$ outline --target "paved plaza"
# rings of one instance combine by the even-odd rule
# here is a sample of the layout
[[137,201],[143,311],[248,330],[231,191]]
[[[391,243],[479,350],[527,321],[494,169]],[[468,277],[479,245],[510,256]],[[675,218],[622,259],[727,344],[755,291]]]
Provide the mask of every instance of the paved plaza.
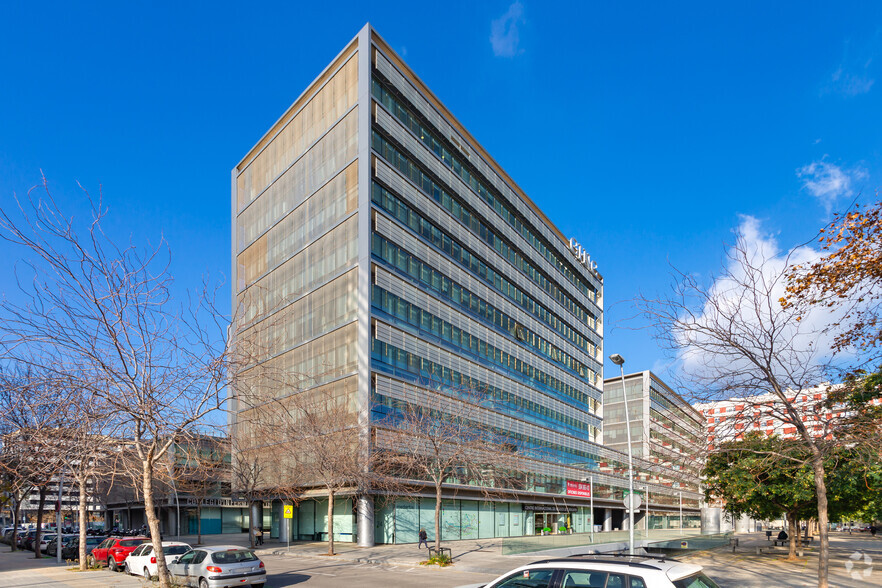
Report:
[[[325,543],[297,543],[288,548],[285,544],[271,543],[258,548],[257,552],[266,564],[269,576],[267,587],[310,586],[321,588],[356,585],[360,588],[385,588],[417,585],[421,588],[452,588],[459,585],[487,581],[515,567],[540,559],[534,556],[502,556],[502,540],[450,542],[456,564],[444,569],[420,566],[428,553],[414,545],[386,545],[363,549],[347,543],[337,544],[338,556],[327,557]],[[729,547],[680,556],[680,560],[702,565],[708,574],[724,588],[762,588],[816,586],[817,546],[807,549],[798,562],[785,562],[787,551],[783,548],[772,548],[763,533],[739,535],[739,545],[734,552]],[[68,564],[57,565],[53,559],[34,560],[32,552],[9,553],[7,546],[0,549],[0,585],[4,588],[35,588],[45,586],[55,588],[142,587],[154,584],[138,578],[105,571],[73,572]],[[834,533],[831,537],[831,587],[861,587],[882,585],[882,537],[872,538],[865,534],[849,534]],[[205,544],[248,544],[246,535],[205,536]],[[196,538],[181,537],[194,543]],[[764,549],[757,555],[757,547]]]

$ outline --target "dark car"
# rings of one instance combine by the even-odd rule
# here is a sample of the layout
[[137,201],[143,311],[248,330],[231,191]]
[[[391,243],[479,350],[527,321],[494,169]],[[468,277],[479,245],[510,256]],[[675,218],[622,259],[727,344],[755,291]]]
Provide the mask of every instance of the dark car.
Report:
[[[74,536],[70,541],[66,541],[62,546],[62,558],[66,560],[77,561],[79,560],[79,536]],[[91,551],[108,538],[104,536],[87,536],[86,541],[86,550],[87,558]],[[48,554],[52,554],[55,552],[50,549]]]

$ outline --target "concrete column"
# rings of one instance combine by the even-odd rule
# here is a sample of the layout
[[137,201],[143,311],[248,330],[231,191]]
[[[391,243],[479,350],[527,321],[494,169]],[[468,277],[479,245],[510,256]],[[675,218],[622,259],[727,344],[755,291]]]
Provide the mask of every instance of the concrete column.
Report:
[[[627,512],[626,512],[622,522],[622,525],[621,530],[624,531],[629,530],[630,522],[629,517]],[[636,527],[636,512],[635,514],[635,529]]]
[[608,508],[604,508],[603,511],[603,520],[602,518],[603,531],[612,531],[612,509]]
[[375,544],[374,529],[375,531],[374,516],[374,502],[372,496],[359,496],[357,499],[357,544],[361,547],[373,547]]
[[719,507],[702,507],[700,512],[701,532],[703,534],[717,534],[721,532],[721,522],[722,512]]
[[747,533],[751,532],[751,520],[749,516],[745,514],[738,518],[735,522],[735,533]]

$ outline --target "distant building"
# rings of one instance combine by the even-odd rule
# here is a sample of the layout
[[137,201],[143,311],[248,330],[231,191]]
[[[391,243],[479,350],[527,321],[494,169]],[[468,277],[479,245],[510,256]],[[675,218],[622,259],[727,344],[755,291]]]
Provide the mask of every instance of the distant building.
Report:
[[[652,372],[648,370],[625,375],[631,430],[631,444],[633,456],[660,466],[664,474],[652,474],[647,471],[639,471],[638,480],[648,480],[687,493],[689,508],[693,507],[692,495],[699,492],[699,478],[705,434],[703,416]],[[603,445],[624,453],[628,449],[622,380],[620,376],[604,379],[603,428]],[[653,515],[652,505],[667,506],[680,497],[673,494],[649,494],[650,514],[649,529],[667,525],[669,521]],[[698,516],[687,519],[690,525],[698,526]],[[654,524],[657,517],[660,524]]]
[[[228,438],[203,436],[184,444],[175,444],[169,450],[166,460],[158,465],[154,488],[154,502],[158,510],[161,530],[164,535],[196,535],[199,529],[199,512],[201,504],[201,533],[206,534],[237,533],[247,532],[250,526],[248,503],[231,496],[230,471],[230,443]],[[107,505],[106,524],[108,528],[138,529],[146,523],[143,498],[139,486],[133,485],[127,476],[113,476],[113,484],[103,490]],[[268,517],[264,525],[268,531],[272,524]]]
[[844,416],[846,410],[843,406],[826,407],[829,385],[825,384],[798,391],[788,390],[786,394],[796,409],[796,416],[792,415],[784,410],[784,405],[778,397],[771,393],[696,404],[695,409],[701,412],[707,426],[706,451],[714,451],[724,441],[741,439],[747,432],[758,431],[769,436],[774,435],[784,438],[799,437],[796,418],[816,437],[830,439],[835,435],[835,428],[839,419]]

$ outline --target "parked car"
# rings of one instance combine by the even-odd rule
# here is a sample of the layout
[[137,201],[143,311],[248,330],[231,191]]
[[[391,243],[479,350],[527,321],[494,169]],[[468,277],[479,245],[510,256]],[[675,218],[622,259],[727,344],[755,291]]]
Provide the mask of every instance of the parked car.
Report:
[[[129,574],[143,576],[149,580],[158,575],[158,564],[153,549],[152,543],[144,543],[136,548],[127,558],[125,564],[125,571]],[[171,564],[174,559],[192,550],[191,546],[187,543],[168,541],[162,543],[164,556],[167,565]]]
[[264,563],[248,548],[233,546],[214,546],[194,549],[177,558],[168,566],[174,581],[181,585],[202,588],[220,588],[231,585],[242,586],[262,587],[267,579]]
[[150,539],[142,536],[140,537],[111,537],[105,540],[92,550],[88,560],[89,567],[102,566],[106,564],[112,571],[117,571],[121,570],[126,558],[137,547]]
[[[79,535],[73,537],[71,541],[64,543],[62,547],[62,558],[66,560],[79,561]],[[87,536],[86,543],[86,550],[87,558],[93,549],[103,542],[108,537],[104,536]]]
[[[43,553],[51,556],[57,554],[57,536],[52,538],[48,543],[44,549],[43,547]],[[70,533],[62,535],[62,557],[65,548],[71,541],[77,537],[77,535],[71,534]]]
[[486,584],[475,584],[459,588],[548,588],[559,587],[592,588],[719,588],[717,584],[703,574],[700,566],[665,558],[645,556],[626,556],[592,555],[538,561],[516,569]]
[[[36,529],[32,529],[25,532],[19,534],[18,545],[25,549],[33,550],[33,542],[36,536]],[[47,532],[44,529],[43,533]]]

